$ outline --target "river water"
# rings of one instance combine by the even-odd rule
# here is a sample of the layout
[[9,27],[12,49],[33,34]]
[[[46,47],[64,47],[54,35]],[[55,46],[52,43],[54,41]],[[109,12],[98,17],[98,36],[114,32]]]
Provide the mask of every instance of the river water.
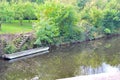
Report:
[[102,73],[111,73],[120,71],[120,37],[114,37],[112,38],[104,39],[87,42],[85,42],[78,44],[71,45],[70,47],[63,47],[62,49],[56,50],[47,54],[38,56],[36,56],[29,58],[25,58],[20,60],[14,61],[8,61],[0,60],[0,80],[31,80],[37,78],[35,79],[42,80],[53,80],[61,78],[71,77],[83,75],[97,74]]

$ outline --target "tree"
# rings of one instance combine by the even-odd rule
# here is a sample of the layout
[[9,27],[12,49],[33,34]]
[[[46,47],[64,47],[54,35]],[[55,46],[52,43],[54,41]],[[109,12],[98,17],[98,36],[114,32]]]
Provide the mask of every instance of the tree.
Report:
[[[78,16],[76,11],[75,11],[74,7],[70,5],[71,6],[67,5],[64,5],[58,2],[53,2],[53,1],[51,2],[46,2],[45,4],[41,4],[39,7],[37,16],[38,20],[38,23],[36,23],[37,28],[38,26],[37,31],[37,43],[39,42],[46,41],[48,43],[53,43],[61,41],[60,42],[64,41],[62,42],[74,40],[77,33],[75,31],[77,20],[78,22],[77,16]],[[60,40],[58,41],[56,40]]]
[[[30,2],[26,2],[24,8],[25,6],[24,14],[24,18],[27,18],[29,21],[29,23],[31,19],[35,18],[35,8],[34,4],[33,4]],[[37,5],[37,4],[36,3],[36,5]]]
[[[1,2],[0,5],[0,31],[1,29],[2,24],[6,17],[6,12],[5,8],[6,10],[5,3]],[[4,6],[3,7],[3,5],[4,5]]]
[[21,2],[17,3],[12,4],[13,8],[14,6],[15,15],[15,19],[18,19],[20,23],[20,25],[23,25],[23,22],[25,10],[25,4]]
[[120,4],[119,6],[120,2],[117,0],[111,0],[106,6],[104,10],[104,14],[103,25],[106,31],[106,29],[109,29],[111,33],[112,31],[112,33],[119,29],[120,28],[119,24],[120,26]]
[[89,5],[91,6],[85,6],[85,8],[81,11],[80,15],[81,13],[81,20],[85,20],[90,23],[95,27],[98,28],[102,27],[103,13],[103,11],[101,9],[97,8],[97,6],[92,5],[94,6]]
[[5,1],[6,2],[1,2],[0,5],[0,31],[1,29],[2,23],[5,22],[9,22],[13,20],[14,18],[14,12],[12,8],[9,3]]

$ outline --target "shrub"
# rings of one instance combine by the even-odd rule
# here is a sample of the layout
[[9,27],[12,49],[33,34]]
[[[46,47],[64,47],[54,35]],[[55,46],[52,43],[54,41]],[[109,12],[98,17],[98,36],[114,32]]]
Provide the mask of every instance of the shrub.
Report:
[[12,44],[7,44],[5,48],[4,47],[4,51],[6,54],[10,54],[15,52],[16,51],[16,47]]
[[37,43],[41,44],[41,42],[43,43],[47,43],[48,45],[48,43],[52,44],[50,43],[60,42],[68,40],[71,41],[69,40],[74,39],[74,37],[76,34],[75,28],[77,21],[77,14],[75,9],[74,11],[74,7],[70,5],[64,5],[56,1],[48,2],[50,1],[46,2],[44,3],[46,4],[40,5],[39,10],[38,12],[40,12],[37,14],[38,20],[37,24],[36,22],[37,29],[36,27],[37,31],[37,38],[36,43],[39,44]]
[[80,9],[81,11],[83,9],[90,0],[77,0],[77,5]]
[[119,6],[120,2],[119,0],[110,0],[105,7],[104,12],[104,16],[103,23],[104,31],[106,28],[110,30],[111,33],[116,33],[118,31],[119,33],[120,25],[120,4]]
[[112,9],[109,9],[104,12],[104,16],[103,25],[105,29],[107,28],[108,29],[112,32],[111,33],[115,32],[115,29],[116,31],[119,27],[120,28],[119,24],[120,26],[120,11],[114,9],[110,10]]
[[104,30],[105,34],[110,34],[111,32],[111,30],[109,28],[105,28]]

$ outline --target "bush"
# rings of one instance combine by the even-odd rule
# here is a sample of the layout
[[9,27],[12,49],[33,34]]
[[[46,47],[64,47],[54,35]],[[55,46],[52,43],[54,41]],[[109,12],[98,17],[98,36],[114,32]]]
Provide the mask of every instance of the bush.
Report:
[[110,34],[111,32],[111,30],[109,28],[105,28],[104,30],[105,34]]
[[50,43],[51,44],[55,42],[54,39],[56,37],[60,34],[59,33],[57,26],[51,24],[47,21],[45,22],[39,24],[41,24],[37,29],[37,39],[35,43],[36,44],[40,45],[43,44],[49,44]]
[[109,9],[104,12],[104,16],[103,25],[106,30],[106,28],[109,29],[111,32],[112,33],[116,32],[114,31],[120,28],[120,11],[114,9],[110,10],[112,9]]
[[37,43],[41,44],[41,42],[44,43],[49,44],[49,43],[51,44],[52,43],[66,41],[66,40],[69,41],[72,39],[74,39],[74,37],[76,34],[75,28],[77,21],[77,13],[75,9],[74,11],[74,7],[70,5],[64,5],[56,1],[55,3],[55,1],[53,2],[54,1],[50,2],[49,1],[47,2],[44,3],[46,4],[40,5],[39,10],[38,12],[40,12],[37,14],[38,20],[37,24],[36,22],[37,29],[36,27],[37,33],[37,38],[36,43],[39,44]]
[[77,5],[80,9],[81,11],[83,9],[90,0],[77,0]]
[[16,47],[12,44],[7,44],[5,48],[4,47],[4,51],[6,54],[10,54],[15,52],[16,51]]

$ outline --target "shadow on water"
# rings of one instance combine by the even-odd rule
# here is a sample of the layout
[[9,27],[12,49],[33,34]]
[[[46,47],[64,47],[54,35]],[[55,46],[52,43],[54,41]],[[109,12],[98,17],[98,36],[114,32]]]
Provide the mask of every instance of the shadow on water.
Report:
[[68,48],[63,48],[50,53],[45,55],[37,56],[31,58],[19,60],[11,63],[1,60],[0,61],[0,77],[2,77],[0,80],[29,80],[37,76],[39,79],[40,80],[54,80],[58,78],[63,78],[76,76],[83,75],[88,75],[92,74],[105,73],[116,72],[120,71],[120,43],[120,37],[114,37],[114,38],[98,40],[94,41],[86,42],[79,44],[75,44]]

